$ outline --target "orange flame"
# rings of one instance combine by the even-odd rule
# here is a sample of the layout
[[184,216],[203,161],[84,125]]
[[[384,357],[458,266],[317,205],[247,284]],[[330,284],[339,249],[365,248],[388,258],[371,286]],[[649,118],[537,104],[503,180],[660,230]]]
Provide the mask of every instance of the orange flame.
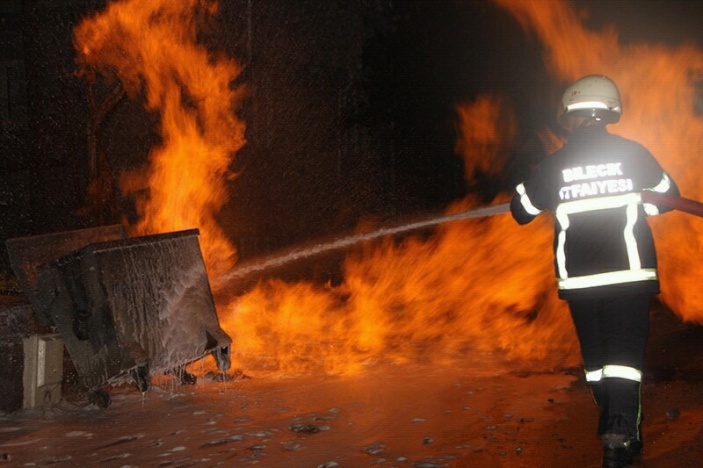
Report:
[[133,234],[141,235],[195,228],[200,228],[203,255],[210,274],[216,276],[229,270],[234,264],[236,251],[213,217],[228,200],[227,180],[230,176],[228,167],[234,154],[244,143],[244,125],[233,112],[241,97],[241,90],[230,90],[230,84],[241,71],[237,64],[222,56],[215,56],[196,41],[196,15],[213,15],[217,10],[216,3],[205,0],[127,0],[110,4],[105,11],[83,21],[74,32],[79,65],[83,73],[100,73],[106,76],[118,78],[130,96],[134,97],[143,90],[147,109],[160,115],[160,133],[162,141],[159,147],[152,149],[146,182],[143,170],[122,175],[121,188],[128,193],[141,193],[148,186],[147,196],[140,199],[137,207],[141,216],[140,223],[132,228]]
[[513,114],[509,109],[505,109],[501,98],[491,98],[487,96],[481,96],[473,103],[457,106],[457,111],[459,118],[459,135],[456,147],[457,153],[464,156],[465,178],[468,182],[473,180],[478,170],[488,175],[497,176],[503,171],[509,149],[516,135],[517,127]]
[[[564,302],[557,300],[551,258],[551,222],[547,219],[520,228],[507,216],[442,225],[429,240],[409,239],[398,245],[389,240],[376,247],[371,246],[346,260],[344,284],[338,288],[319,289],[309,284],[287,285],[274,280],[232,303],[225,320],[242,364],[255,367],[257,357],[265,357],[268,366],[289,372],[316,366],[331,372],[353,372],[372,360],[386,359],[398,362],[421,358],[437,361],[462,355],[479,356],[484,352],[499,353],[515,361],[541,361],[545,366],[573,365],[579,362],[578,347]],[[615,79],[623,90],[625,118],[612,130],[638,140],[650,148],[681,186],[684,195],[703,199],[695,159],[682,147],[699,147],[702,121],[693,114],[695,91],[691,76],[700,76],[702,54],[692,46],[673,48],[640,44],[621,46],[614,28],[598,32],[584,29],[576,12],[560,0],[495,0],[513,14],[527,30],[535,32],[547,50],[545,61],[557,80],[564,85],[586,74],[603,73]],[[696,253],[703,221],[672,212],[653,222],[660,250],[664,300],[687,320],[703,321],[702,301],[697,300]],[[466,175],[469,181],[477,169],[493,175],[503,169],[502,155],[516,131],[510,112],[502,107],[500,99],[480,98],[476,102],[457,107],[461,127],[457,147],[466,160]],[[560,138],[545,130],[542,136],[547,151],[555,150]],[[469,209],[474,203],[469,199],[456,203],[449,211]]]
[[[465,220],[442,225],[429,237],[365,244],[346,259],[342,285],[321,287],[309,283],[287,284],[274,278],[221,308],[221,323],[234,340],[234,365],[289,373],[316,370],[338,373],[355,372],[372,362],[447,361],[458,358],[480,360],[487,355],[499,355],[516,362],[529,361],[531,368],[575,365],[579,361],[578,346],[565,304],[557,299],[551,255],[551,222],[547,216],[521,228],[507,214],[479,220]],[[214,4],[196,0],[166,1],[128,0],[110,5],[106,12],[86,21],[76,30],[76,41],[83,67],[118,77],[133,96],[145,88],[148,109],[161,113],[163,144],[152,152],[149,176],[150,196],[144,202],[139,232],[154,232],[198,226],[204,232],[201,240],[211,276],[227,270],[234,260],[234,251],[212,217],[227,198],[224,182],[231,155],[244,144],[243,125],[231,113],[239,95],[227,87],[239,70],[232,61],[214,57],[196,43],[190,12],[199,7],[213,14]],[[547,52],[544,60],[557,81],[565,84],[586,74],[601,73],[616,79],[623,93],[625,117],[613,130],[647,145],[677,181],[685,196],[701,199],[703,188],[694,169],[698,160],[682,147],[698,147],[703,135],[701,120],[694,115],[695,84],[691,76],[701,76],[703,54],[690,44],[676,48],[638,44],[621,46],[614,28],[599,32],[586,30],[568,4],[559,0],[494,0],[540,38]],[[672,212],[652,221],[660,248],[664,300],[687,320],[703,321],[695,263],[703,221]],[[467,181],[478,171],[498,175],[517,129],[515,119],[499,97],[483,97],[457,106],[459,133],[456,150],[464,156]],[[447,208],[448,213],[471,209],[476,202],[470,197]],[[543,138],[550,151],[559,141],[546,131]],[[123,188],[140,187],[138,180],[126,178]],[[507,202],[505,194],[494,202]]]
[[[485,356],[496,352],[508,359],[539,361],[545,366],[574,365],[578,362],[578,353],[570,317],[557,297],[551,257],[551,222],[547,217],[526,227],[519,227],[508,214],[476,221],[462,221],[441,226],[430,239],[410,238],[399,244],[387,239],[380,245],[368,245],[345,261],[343,286],[320,289],[310,284],[287,285],[279,281],[271,281],[235,301],[224,319],[224,326],[233,337],[240,362],[248,367],[269,367],[278,371],[295,372],[315,368],[334,373],[356,372],[369,362],[448,361],[459,358]],[[478,168],[487,173],[499,173],[505,162],[497,156],[512,143],[504,138],[515,134],[515,124],[510,113],[504,111],[500,99],[479,98],[476,102],[458,107],[462,124],[458,146],[467,156],[467,177]],[[449,207],[448,212],[466,211],[475,204],[468,198]]]

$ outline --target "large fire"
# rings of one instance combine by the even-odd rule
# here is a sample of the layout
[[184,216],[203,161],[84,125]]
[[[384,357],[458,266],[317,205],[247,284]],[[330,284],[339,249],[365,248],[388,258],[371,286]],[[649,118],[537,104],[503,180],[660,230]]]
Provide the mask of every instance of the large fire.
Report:
[[[269,369],[286,373],[319,370],[336,373],[354,372],[373,362],[448,362],[458,358],[479,363],[488,355],[545,367],[576,365],[579,361],[578,346],[565,304],[557,299],[551,256],[551,220],[547,217],[521,228],[507,214],[479,220],[446,223],[429,236],[364,244],[352,252],[344,263],[344,282],[339,286],[269,280],[227,304],[219,304],[221,323],[234,340],[233,361],[245,369]],[[150,197],[145,203],[140,231],[152,232],[199,226],[207,264],[215,279],[232,265],[233,248],[223,266],[214,254],[229,244],[212,217],[226,198],[223,181],[230,156],[243,144],[243,125],[231,114],[236,95],[227,88],[238,69],[231,61],[214,58],[194,43],[194,26],[186,12],[204,4],[195,0],[177,2],[132,0],[112,4],[105,12],[84,22],[75,34],[82,61],[95,69],[109,68],[132,90],[145,88],[148,108],[161,114],[163,145],[152,152],[149,183]],[[703,137],[702,121],[694,115],[695,84],[690,77],[701,75],[703,54],[692,46],[669,47],[640,44],[621,46],[614,30],[588,31],[568,3],[558,0],[494,0],[544,43],[547,64],[557,83],[564,85],[586,74],[599,73],[611,76],[620,86],[624,96],[625,118],[611,130],[640,141],[650,149],[677,181],[686,197],[703,199],[703,188],[694,169],[697,159],[686,149],[698,147]],[[664,301],[686,320],[703,322],[703,307],[697,297],[699,279],[694,267],[703,221],[677,212],[653,221],[660,252]],[[482,97],[471,103],[457,103],[459,130],[456,149],[464,156],[468,183],[477,168],[486,173],[500,173],[517,124],[500,97]],[[477,205],[471,197],[448,206],[447,212],[467,211]],[[545,130],[544,139],[550,152],[558,138]],[[504,194],[495,203],[508,201]]]
[[195,228],[200,228],[203,254],[210,274],[216,276],[229,270],[235,262],[236,251],[220,228],[214,216],[228,200],[227,181],[232,157],[244,144],[244,124],[233,113],[241,97],[241,90],[234,90],[229,86],[241,71],[236,63],[220,55],[216,56],[198,43],[196,17],[212,15],[218,10],[216,3],[205,0],[129,0],[111,3],[105,11],[83,21],[75,30],[74,37],[80,70],[87,75],[98,72],[110,78],[118,78],[131,97],[144,92],[147,110],[159,114],[162,145],[151,150],[149,168],[122,175],[121,186],[123,192],[133,194],[148,193],[138,199],[140,223],[132,228],[132,234],[141,235]]

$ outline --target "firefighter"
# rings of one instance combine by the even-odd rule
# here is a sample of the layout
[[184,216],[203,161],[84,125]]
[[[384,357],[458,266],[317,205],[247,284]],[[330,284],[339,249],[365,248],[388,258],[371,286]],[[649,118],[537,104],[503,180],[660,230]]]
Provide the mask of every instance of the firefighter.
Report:
[[566,144],[538,165],[530,177],[515,188],[511,204],[512,215],[519,224],[528,223],[545,210],[555,214],[554,261],[559,297],[567,301],[580,344],[586,380],[592,391],[600,412],[597,432],[603,443],[603,467],[627,467],[643,448],[640,432],[641,410],[640,391],[646,339],[648,334],[650,302],[659,291],[655,245],[646,217],[663,213],[667,209],[642,202],[642,191],[654,191],[678,197],[678,187],[646,148],[638,143],[609,133],[605,126],[618,122],[622,114],[620,95],[614,82],[605,76],[589,75],[574,82],[563,94],[559,121],[569,134]]

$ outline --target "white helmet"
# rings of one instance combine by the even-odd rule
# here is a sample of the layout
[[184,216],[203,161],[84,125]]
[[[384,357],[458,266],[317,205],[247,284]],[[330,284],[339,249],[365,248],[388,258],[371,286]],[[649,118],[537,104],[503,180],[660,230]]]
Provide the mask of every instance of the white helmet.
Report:
[[622,111],[620,95],[616,85],[611,79],[601,75],[588,75],[578,80],[566,89],[562,98],[562,105],[559,115],[559,121],[563,123],[564,119],[569,116],[593,118],[608,123],[615,123],[619,121]]

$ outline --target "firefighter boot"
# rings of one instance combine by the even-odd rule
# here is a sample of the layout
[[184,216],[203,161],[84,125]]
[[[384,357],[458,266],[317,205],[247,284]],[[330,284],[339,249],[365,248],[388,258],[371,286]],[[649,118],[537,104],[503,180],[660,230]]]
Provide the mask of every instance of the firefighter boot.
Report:
[[625,434],[605,433],[602,438],[603,444],[603,468],[622,468],[631,466],[633,462],[634,456],[629,440]]

